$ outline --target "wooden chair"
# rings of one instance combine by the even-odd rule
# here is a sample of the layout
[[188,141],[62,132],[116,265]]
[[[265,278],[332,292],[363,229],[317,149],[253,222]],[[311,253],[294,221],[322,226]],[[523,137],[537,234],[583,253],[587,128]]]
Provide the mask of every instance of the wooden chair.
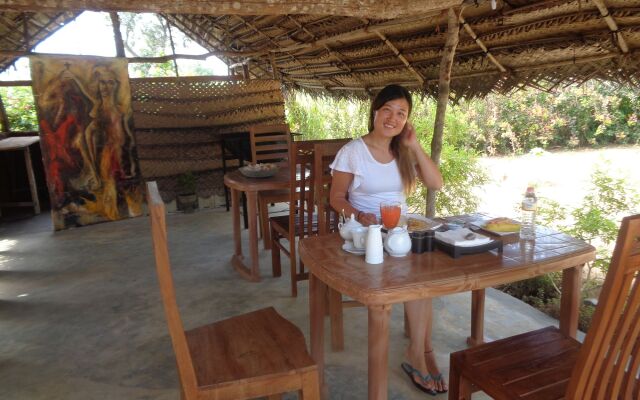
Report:
[[[314,155],[314,145],[319,144],[334,144],[340,147],[349,141],[349,139],[330,139],[328,140],[316,140],[292,142],[291,148],[289,204],[290,202],[289,214],[270,218],[270,229],[273,273],[275,277],[281,275],[281,251],[289,256],[291,273],[291,292],[293,297],[297,297],[297,282],[308,279],[308,275],[301,261],[297,262],[296,253],[295,239],[317,233],[317,215],[314,211],[315,204],[314,197],[314,173],[313,169]],[[282,239],[286,239],[287,243],[285,246]]]
[[[308,274],[304,270],[302,263],[296,263],[296,237],[304,237],[316,232],[317,225],[315,219],[313,196],[313,175],[312,171],[313,157],[313,142],[306,141],[292,142],[291,150],[289,204],[289,214],[269,218],[273,275],[281,276],[281,251],[289,257],[291,276],[291,297],[297,297],[297,281],[308,279]],[[287,244],[283,243],[286,239]]]
[[[287,124],[275,124],[273,125],[254,125],[249,128],[252,160],[252,164],[261,163],[275,163],[283,165],[287,165],[290,158],[291,133]],[[268,218],[268,204],[288,201],[289,197],[289,190],[271,190],[258,192],[258,209],[260,225],[260,232],[263,239],[265,249],[270,249],[271,244],[269,231]]]
[[151,225],[157,273],[167,322],[177,362],[182,398],[186,400],[205,399],[228,400],[250,399],[266,396],[270,399],[280,399],[280,393],[298,391],[300,398],[316,400],[320,398],[317,367],[307,351],[304,336],[298,328],[280,315],[271,307],[262,309],[192,329],[185,332],[175,297],[175,291],[170,266],[165,219],[165,208],[155,182],[148,182],[147,187],[147,197],[151,218]]
[[[331,207],[329,202],[329,198],[332,178],[329,166],[333,161],[338,151],[345,143],[327,143],[325,144],[316,144],[314,148],[315,202],[318,215],[318,235],[323,235],[328,234],[337,230],[338,219],[338,212]],[[362,303],[352,300],[343,301],[342,295],[338,292],[328,287],[328,307],[331,323],[331,344],[334,351],[344,350],[343,317],[343,308],[362,306]]]
[[495,399],[559,399],[582,400],[640,399],[640,214],[623,219],[611,263],[591,326],[582,345],[553,326],[496,341],[451,354],[450,361],[449,399],[470,399],[472,390],[482,390]]

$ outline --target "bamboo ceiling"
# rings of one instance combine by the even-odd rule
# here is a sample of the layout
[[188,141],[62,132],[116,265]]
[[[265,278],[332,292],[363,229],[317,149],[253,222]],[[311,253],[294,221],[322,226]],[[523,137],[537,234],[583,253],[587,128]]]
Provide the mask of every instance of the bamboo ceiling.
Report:
[[[438,9],[463,1],[426,1],[398,0],[373,2],[326,0],[320,4],[333,4],[336,11],[330,15],[284,13],[291,10],[280,0],[254,0],[250,4],[274,4],[277,9],[264,7],[264,15],[246,15],[242,0],[237,14],[223,14],[219,8],[208,13],[175,13],[175,7],[160,8],[169,22],[230,65],[237,65],[239,72],[244,64],[252,78],[278,78],[288,87],[334,94],[364,95],[389,83],[398,83],[432,94],[436,93],[438,76],[447,27],[446,12]],[[495,11],[488,0],[463,5],[460,17],[460,40],[456,50],[451,81],[452,96],[457,98],[483,96],[492,91],[505,94],[524,87],[534,87],[548,91],[560,85],[579,83],[592,78],[622,82],[640,86],[640,0],[538,1],[498,0]],[[1,49],[25,49],[19,28],[5,27],[0,40]],[[56,4],[66,11],[56,14],[33,14],[59,18],[78,12],[78,4],[94,4],[85,0],[56,0]],[[374,4],[396,4],[401,16],[393,19],[381,19],[382,12],[368,17],[361,12],[376,10]],[[21,21],[19,12],[2,12],[2,20]],[[6,4],[19,3],[24,8],[29,1],[7,0],[0,10],[8,8]],[[0,67],[4,68],[13,61],[12,57],[0,58]],[[170,2],[150,0],[144,3],[151,7]],[[108,0],[103,2],[117,9],[119,0]],[[411,4],[415,5],[416,13],[406,13]],[[185,10],[194,10],[188,6],[189,1],[182,1]],[[365,4],[360,11],[354,11],[354,5]]]

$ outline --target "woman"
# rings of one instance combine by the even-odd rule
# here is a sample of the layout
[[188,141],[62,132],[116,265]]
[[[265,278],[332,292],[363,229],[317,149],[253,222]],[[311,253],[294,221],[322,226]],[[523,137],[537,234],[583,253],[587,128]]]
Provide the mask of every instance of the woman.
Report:
[[[408,120],[412,107],[412,98],[406,89],[397,85],[389,85],[380,91],[372,103],[369,122],[369,133],[348,143],[340,150],[331,166],[333,175],[330,197],[330,205],[337,210],[344,210],[347,215],[353,214],[360,223],[367,225],[378,223],[380,216],[380,201],[399,201],[406,213],[406,197],[415,187],[416,179],[420,179],[428,188],[439,189],[442,185],[442,177],[436,165],[426,154],[417,139],[416,131]],[[447,387],[437,367],[431,342],[432,310],[431,298],[404,303],[409,322],[411,339],[402,368],[410,377],[417,388],[430,394],[446,392]]]

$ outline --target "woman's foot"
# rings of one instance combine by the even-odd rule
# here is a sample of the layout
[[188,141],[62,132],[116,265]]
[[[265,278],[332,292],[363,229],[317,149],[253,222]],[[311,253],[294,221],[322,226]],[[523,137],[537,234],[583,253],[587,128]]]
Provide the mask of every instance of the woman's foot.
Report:
[[436,363],[435,355],[433,349],[424,352],[424,361],[428,370],[427,377],[432,379],[432,386],[436,392],[441,393],[447,392],[448,388],[447,384],[442,375]]
[[420,351],[411,351],[411,349],[407,349],[405,355],[407,362],[402,363],[402,368],[411,378],[413,383],[419,390],[432,395],[436,395],[436,388],[434,382],[429,373],[424,357],[420,357]]
[[426,377],[408,363],[404,361],[401,365],[403,370],[409,377],[412,381],[413,385],[419,390],[430,395],[434,396],[438,393],[435,389],[428,387],[428,383],[434,384],[428,373]]

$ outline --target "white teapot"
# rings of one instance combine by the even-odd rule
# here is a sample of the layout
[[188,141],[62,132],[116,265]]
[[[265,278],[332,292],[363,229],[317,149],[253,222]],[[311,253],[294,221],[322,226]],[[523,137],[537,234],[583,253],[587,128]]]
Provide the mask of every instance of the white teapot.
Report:
[[347,218],[344,223],[340,222],[338,225],[340,236],[346,241],[350,241],[354,239],[352,235],[351,230],[358,227],[362,227],[363,225],[357,221],[353,213],[352,213],[350,218]]
[[393,257],[402,257],[406,255],[410,252],[411,248],[411,239],[407,230],[403,227],[395,227],[387,233],[387,236],[384,242],[384,247],[387,252]]

